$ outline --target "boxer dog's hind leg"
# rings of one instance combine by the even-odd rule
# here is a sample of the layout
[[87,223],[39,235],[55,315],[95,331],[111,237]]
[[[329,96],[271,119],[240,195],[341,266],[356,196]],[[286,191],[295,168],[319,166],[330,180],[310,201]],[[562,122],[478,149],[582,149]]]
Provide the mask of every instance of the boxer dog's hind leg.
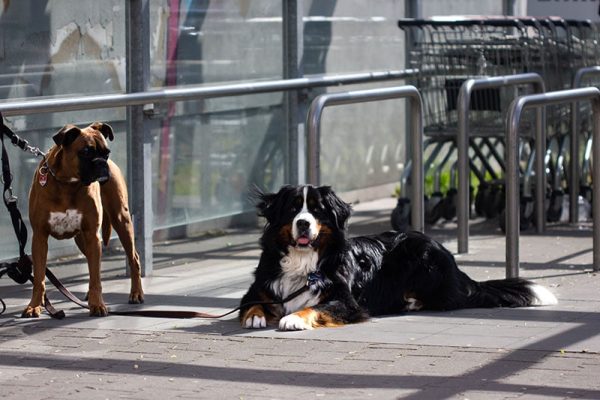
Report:
[[135,248],[133,224],[131,218],[128,207],[128,199],[126,185],[118,166],[109,160],[111,175],[111,179],[101,187],[102,202],[104,210],[104,217],[108,216],[110,223],[116,232],[126,254],[130,270],[131,284],[131,288],[129,298],[129,303],[134,304],[144,303],[144,295],[141,280],[141,269],[140,258]]

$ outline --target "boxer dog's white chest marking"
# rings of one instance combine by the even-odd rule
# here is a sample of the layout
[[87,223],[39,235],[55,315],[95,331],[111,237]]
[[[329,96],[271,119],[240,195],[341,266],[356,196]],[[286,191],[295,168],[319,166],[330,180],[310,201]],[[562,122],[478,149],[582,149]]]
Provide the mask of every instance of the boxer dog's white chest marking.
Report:
[[51,230],[58,235],[62,235],[68,233],[73,233],[77,231],[81,228],[82,214],[76,209],[67,209],[66,212],[50,212],[49,223]]

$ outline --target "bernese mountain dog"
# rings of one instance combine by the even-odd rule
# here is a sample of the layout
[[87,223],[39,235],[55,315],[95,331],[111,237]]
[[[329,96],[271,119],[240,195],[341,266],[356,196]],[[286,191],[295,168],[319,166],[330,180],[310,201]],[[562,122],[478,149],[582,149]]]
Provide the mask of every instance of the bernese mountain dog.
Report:
[[254,275],[254,281],[241,301],[239,319],[244,328],[263,328],[270,324],[278,324],[279,330],[302,330],[320,327],[329,327],[364,321],[371,316],[396,314],[419,310],[452,310],[464,308],[537,306],[556,304],[557,300],[549,290],[533,282],[521,279],[507,279],[476,282],[459,269],[452,254],[439,243],[420,232],[401,233],[392,231],[374,235],[347,238],[346,228],[352,209],[327,186],[283,186],[277,193],[266,193],[256,190],[258,213],[267,220],[260,242],[262,253]]

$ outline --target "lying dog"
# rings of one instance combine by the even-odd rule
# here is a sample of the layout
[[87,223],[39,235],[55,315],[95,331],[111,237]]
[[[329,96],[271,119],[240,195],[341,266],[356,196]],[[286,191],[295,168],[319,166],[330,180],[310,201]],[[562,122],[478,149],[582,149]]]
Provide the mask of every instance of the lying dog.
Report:
[[109,154],[107,139],[114,140],[113,130],[109,125],[97,122],[83,129],[68,124],[52,137],[55,144],[40,163],[34,175],[29,197],[29,217],[32,228],[32,255],[34,275],[34,286],[31,300],[22,317],[39,317],[45,291],[45,274],[49,236],[59,239],[74,238],[78,247],[87,259],[90,279],[88,297],[89,311],[91,316],[105,316],[109,313],[103,301],[100,276],[101,248],[99,229],[101,225],[104,244],[108,244],[112,225],[117,233],[127,256],[131,271],[131,289],[129,297],[129,303],[143,303],[143,293],[140,275],[140,260],[134,246],[133,226],[129,212],[126,184],[118,166],[108,158]]
[[[419,232],[402,233],[390,232],[369,236],[346,238],[346,223],[351,213],[351,207],[340,199],[329,187],[285,186],[276,194],[257,193],[259,215],[266,217],[266,225],[260,243],[263,251],[254,274],[255,280],[241,301],[240,320],[244,328],[262,328],[277,322],[280,330],[300,330],[341,325],[363,321],[370,316],[393,314],[416,310],[451,310],[463,308],[494,307],[515,307],[557,304],[557,299],[547,289],[532,282],[520,279],[495,280],[476,282],[459,270],[452,254],[437,242]],[[255,304],[281,301],[294,292],[300,293],[283,304]]]

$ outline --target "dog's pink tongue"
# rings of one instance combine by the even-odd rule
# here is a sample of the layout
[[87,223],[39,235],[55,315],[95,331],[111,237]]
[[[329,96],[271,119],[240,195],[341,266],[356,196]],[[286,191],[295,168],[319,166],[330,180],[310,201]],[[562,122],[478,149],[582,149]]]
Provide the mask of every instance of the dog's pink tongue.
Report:
[[297,243],[301,245],[305,245],[309,244],[310,241],[309,238],[302,236],[304,237],[300,237],[297,239]]

